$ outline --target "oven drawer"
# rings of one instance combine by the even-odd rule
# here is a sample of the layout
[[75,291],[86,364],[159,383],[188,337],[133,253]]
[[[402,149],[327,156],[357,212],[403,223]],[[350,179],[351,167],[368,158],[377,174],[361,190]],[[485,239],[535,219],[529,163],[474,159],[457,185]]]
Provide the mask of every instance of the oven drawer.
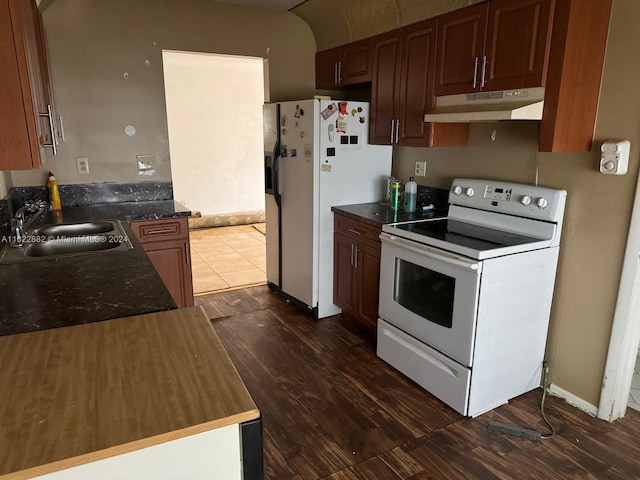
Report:
[[377,355],[382,359],[414,381],[462,415],[467,415],[471,371],[400,330],[381,319],[378,322],[377,345]]

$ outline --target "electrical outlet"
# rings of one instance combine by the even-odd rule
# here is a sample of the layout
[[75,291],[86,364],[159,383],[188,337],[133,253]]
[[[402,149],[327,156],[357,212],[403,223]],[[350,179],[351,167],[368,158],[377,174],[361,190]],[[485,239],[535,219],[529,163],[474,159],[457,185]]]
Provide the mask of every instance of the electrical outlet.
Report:
[[415,166],[414,175],[417,176],[422,176],[422,177],[426,176],[426,161],[417,161],[416,163],[415,161]]
[[81,175],[85,175],[90,173],[89,166],[89,161],[87,157],[76,157],[77,174]]

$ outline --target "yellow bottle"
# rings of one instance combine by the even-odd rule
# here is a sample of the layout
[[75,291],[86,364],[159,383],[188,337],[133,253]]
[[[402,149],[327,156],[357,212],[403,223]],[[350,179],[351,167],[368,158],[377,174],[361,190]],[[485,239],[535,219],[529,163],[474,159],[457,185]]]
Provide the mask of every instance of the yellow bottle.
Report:
[[52,172],[49,172],[49,178],[47,184],[49,190],[51,207],[52,211],[61,211],[61,202],[59,194],[58,186],[57,181],[55,177]]

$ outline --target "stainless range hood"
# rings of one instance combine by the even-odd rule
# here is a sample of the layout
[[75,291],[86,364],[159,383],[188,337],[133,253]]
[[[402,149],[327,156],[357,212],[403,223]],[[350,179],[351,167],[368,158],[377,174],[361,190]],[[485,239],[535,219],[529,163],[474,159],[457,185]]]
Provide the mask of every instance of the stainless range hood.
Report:
[[544,86],[534,88],[443,96],[436,98],[436,107],[424,116],[424,122],[458,123],[500,121],[505,120],[541,120],[544,102]]

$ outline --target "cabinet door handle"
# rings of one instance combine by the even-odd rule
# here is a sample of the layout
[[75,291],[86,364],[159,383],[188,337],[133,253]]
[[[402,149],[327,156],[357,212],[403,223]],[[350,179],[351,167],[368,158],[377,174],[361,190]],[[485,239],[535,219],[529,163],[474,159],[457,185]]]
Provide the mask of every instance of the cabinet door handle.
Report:
[[473,88],[475,89],[477,85],[477,77],[478,71],[479,59],[476,55],[475,59],[474,70],[473,84]]
[[350,265],[353,266],[354,264],[354,259],[353,261],[354,255],[354,246],[355,245],[351,244],[351,248]]
[[175,231],[174,229],[170,228],[164,228],[166,229],[162,229],[150,230],[145,233],[148,235],[154,235],[168,233],[174,233]]
[[355,267],[357,270],[358,266],[358,247],[356,244],[355,249]]
[[391,122],[391,128],[390,139],[390,143],[393,144],[394,142],[394,127],[395,119],[392,119]]
[[350,228],[349,227],[348,231],[354,234],[359,235],[362,233],[356,230],[354,230]]
[[190,263],[190,259],[189,244],[187,243],[184,244],[185,256],[185,261],[187,265]]
[[55,139],[54,122],[51,105],[49,104],[47,107],[47,113],[43,113],[37,114],[41,117],[47,117],[48,119],[49,126],[51,138],[51,143],[41,145],[46,148],[52,148],[53,155],[57,155],[57,148]]
[[396,119],[395,136],[395,143],[399,143],[399,126],[400,120],[398,119]]
[[337,64],[337,83],[340,84],[342,79],[341,76],[342,64],[343,63],[339,62]]
[[486,69],[488,62],[487,55],[483,56],[483,61],[481,79],[481,88],[485,86],[487,82],[486,81]]

